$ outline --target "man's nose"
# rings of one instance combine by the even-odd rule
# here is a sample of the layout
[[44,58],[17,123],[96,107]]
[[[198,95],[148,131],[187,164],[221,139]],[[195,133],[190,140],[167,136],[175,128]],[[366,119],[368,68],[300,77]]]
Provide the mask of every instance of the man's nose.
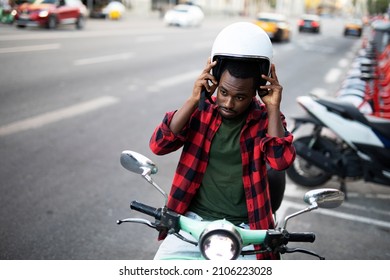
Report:
[[225,108],[232,109],[234,106],[233,98],[229,97],[227,97],[225,101]]

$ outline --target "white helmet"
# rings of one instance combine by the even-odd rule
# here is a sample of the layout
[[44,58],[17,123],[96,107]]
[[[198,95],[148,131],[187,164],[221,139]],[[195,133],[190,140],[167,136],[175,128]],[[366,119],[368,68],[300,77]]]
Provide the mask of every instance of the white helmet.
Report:
[[[261,74],[269,75],[270,71],[273,54],[273,50],[271,40],[265,31],[260,27],[252,23],[246,22],[237,22],[225,27],[217,36],[212,46],[211,61],[217,60],[218,62],[216,66],[212,69],[212,74],[219,80],[221,73],[220,73],[222,61],[226,59],[254,60],[259,62]],[[260,84],[264,85],[266,81],[260,78]]]

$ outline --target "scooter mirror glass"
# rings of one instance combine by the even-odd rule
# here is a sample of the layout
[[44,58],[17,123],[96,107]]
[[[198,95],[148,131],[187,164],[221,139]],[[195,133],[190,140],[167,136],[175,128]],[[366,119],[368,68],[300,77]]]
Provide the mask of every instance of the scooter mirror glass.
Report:
[[317,190],[312,190],[307,192],[304,196],[304,201],[309,204],[316,203],[317,203],[318,207],[321,208],[335,208],[340,206],[344,200],[345,195],[344,194],[344,193],[339,190],[335,189],[315,189]]
[[138,153],[133,151],[126,150],[121,153],[120,161],[123,167],[128,170],[135,173],[140,174],[156,174],[158,170],[158,169],[154,162],[149,159],[141,154]]

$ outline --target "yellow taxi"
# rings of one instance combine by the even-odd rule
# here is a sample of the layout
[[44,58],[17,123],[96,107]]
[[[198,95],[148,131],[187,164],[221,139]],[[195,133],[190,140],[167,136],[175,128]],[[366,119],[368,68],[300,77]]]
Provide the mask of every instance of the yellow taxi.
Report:
[[360,37],[362,35],[363,27],[363,21],[360,19],[351,19],[347,21],[346,22],[344,28],[344,36],[350,36],[348,35]]
[[259,13],[255,21],[255,24],[261,27],[269,36],[271,40],[276,41],[289,41],[291,36],[291,30],[290,25],[285,16],[281,14],[275,13]]

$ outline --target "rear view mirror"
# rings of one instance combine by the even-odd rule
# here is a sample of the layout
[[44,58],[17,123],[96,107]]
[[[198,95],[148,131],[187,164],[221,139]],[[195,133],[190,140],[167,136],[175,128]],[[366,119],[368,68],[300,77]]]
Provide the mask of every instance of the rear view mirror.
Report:
[[120,161],[123,167],[128,170],[135,173],[143,175],[149,174],[148,175],[157,173],[158,169],[154,162],[149,159],[141,154],[138,153],[133,151],[126,150],[121,153]]
[[307,192],[304,196],[304,201],[309,204],[317,203],[315,204],[317,204],[319,208],[334,208],[338,207],[343,203],[345,196],[343,192],[336,189],[315,189],[317,190],[312,190]]

